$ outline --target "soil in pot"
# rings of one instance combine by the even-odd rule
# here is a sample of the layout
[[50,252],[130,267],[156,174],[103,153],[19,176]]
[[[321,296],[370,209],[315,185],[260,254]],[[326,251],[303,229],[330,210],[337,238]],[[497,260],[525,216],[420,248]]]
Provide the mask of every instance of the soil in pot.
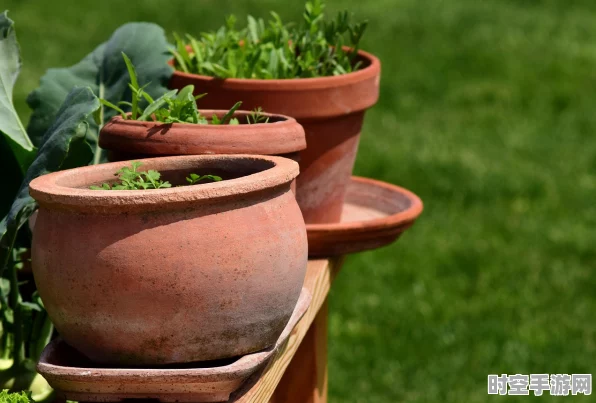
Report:
[[90,186],[115,180],[113,174],[128,163],[111,163],[59,172],[43,176],[31,182],[30,191],[40,206],[33,237],[32,264],[37,287],[47,310],[61,336],[72,346],[94,361],[114,365],[158,365],[219,359],[241,355],[267,348],[276,341],[291,315],[301,290],[307,262],[307,243],[304,222],[289,185],[299,172],[295,161],[277,157],[231,156],[166,157],[143,160],[143,168],[156,170],[174,186],[184,184],[189,173],[219,175],[223,181],[198,185],[146,190],[89,190]]

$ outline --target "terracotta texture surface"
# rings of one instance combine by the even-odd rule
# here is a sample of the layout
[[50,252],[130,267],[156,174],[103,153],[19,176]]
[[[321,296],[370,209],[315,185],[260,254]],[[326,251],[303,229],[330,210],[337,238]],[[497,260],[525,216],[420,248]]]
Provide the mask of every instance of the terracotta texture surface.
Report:
[[[118,116],[114,117],[102,128],[99,139],[99,144],[104,149],[140,155],[155,156],[174,155],[223,154],[241,154],[280,155],[298,152],[306,148],[304,129],[292,118],[280,115],[262,114],[270,119],[268,123],[231,125],[167,124],[152,122],[125,120]],[[221,118],[227,112],[219,110],[200,110],[203,115],[210,117],[214,114]],[[239,111],[233,115],[244,123],[249,112]]]
[[285,342],[298,322],[310,305],[311,293],[304,287],[291,317],[274,346],[264,350],[234,359],[207,362],[200,365],[186,364],[182,366],[169,368],[120,368],[98,367],[60,339],[55,340],[49,344],[43,352],[37,367],[38,371],[63,398],[76,401],[111,402],[132,398],[157,399],[163,402],[216,402],[227,401],[231,393],[238,389],[251,375],[265,364]]
[[359,50],[359,57],[363,62],[364,68],[355,72],[338,76],[314,78],[261,80],[255,79],[220,79],[175,71],[168,86],[179,89],[189,84],[194,84],[196,93],[209,93],[199,102],[204,106],[215,109],[229,108],[237,100],[243,101],[243,108],[252,109],[259,106],[268,112],[292,116],[303,126],[306,133],[307,149],[301,152],[300,161],[301,173],[297,180],[297,199],[307,223],[331,223],[340,221],[343,202],[354,164],[365,110],[376,103],[379,94],[380,60],[368,53]]
[[308,224],[307,228],[309,248],[309,257],[319,257],[340,255],[378,248],[393,242],[406,230],[411,226],[422,212],[423,208],[422,201],[413,193],[401,187],[377,180],[353,176],[348,187],[341,222],[333,224]]
[[115,179],[113,173],[129,163],[111,163],[58,172],[40,177],[30,183],[30,192],[40,206],[33,237],[32,262],[36,284],[48,312],[61,336],[72,346],[96,362],[129,365],[151,365],[209,360],[247,354],[273,345],[290,317],[300,293],[307,263],[307,241],[303,218],[289,186],[298,173],[298,164],[286,158],[239,155],[235,156],[179,156],[143,160],[142,169],[156,169],[174,185],[182,184],[189,173],[221,175],[225,180],[220,182],[155,190],[115,191],[88,190],[88,186]]

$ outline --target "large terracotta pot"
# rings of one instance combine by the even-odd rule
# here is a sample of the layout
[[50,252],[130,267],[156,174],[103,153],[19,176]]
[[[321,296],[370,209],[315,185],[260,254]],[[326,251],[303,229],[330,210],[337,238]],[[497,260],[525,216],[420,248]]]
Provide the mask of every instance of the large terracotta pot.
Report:
[[376,103],[379,94],[380,62],[375,56],[359,50],[359,57],[365,67],[355,72],[338,76],[298,79],[275,79],[271,80],[251,79],[221,79],[175,71],[169,84],[170,88],[180,89],[189,84],[194,85],[196,94],[208,92],[207,96],[200,100],[200,106],[216,109],[230,108],[237,100],[243,101],[243,109],[253,109],[260,106],[266,111],[294,117],[305,128],[307,149],[300,153],[300,175],[297,180],[297,199],[307,224],[339,222],[347,187],[350,181],[365,111]]
[[224,179],[220,182],[155,190],[110,191],[88,190],[89,186],[113,180],[115,171],[130,163],[111,163],[52,173],[33,180],[29,190],[40,206],[33,237],[32,262],[35,280],[43,302],[60,335],[71,345],[94,361],[122,365],[152,365],[209,360],[241,355],[263,349],[274,344],[290,317],[300,294],[307,263],[307,242],[304,222],[289,183],[298,175],[298,163],[281,157],[233,156],[219,155],[166,157],[143,160],[142,169],[156,169],[173,184],[182,184],[189,173],[221,175]]

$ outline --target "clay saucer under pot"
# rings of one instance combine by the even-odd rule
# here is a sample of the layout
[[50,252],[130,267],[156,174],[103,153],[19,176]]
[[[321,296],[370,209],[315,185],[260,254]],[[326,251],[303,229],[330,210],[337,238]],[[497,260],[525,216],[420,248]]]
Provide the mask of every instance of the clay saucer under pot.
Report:
[[251,375],[264,366],[288,338],[296,325],[310,305],[311,293],[304,287],[290,319],[274,346],[262,351],[227,360],[205,362],[159,368],[118,368],[99,366],[87,359],[60,339],[52,341],[44,350],[36,369],[62,397],[68,400],[94,402],[113,402],[128,399],[157,399],[163,402],[216,402],[227,401],[231,393],[237,390]]
[[423,204],[419,197],[406,189],[384,182],[367,178],[353,176],[348,186],[340,224],[307,224],[307,232],[310,257],[323,257],[353,253],[374,249],[387,245],[397,240],[399,236],[413,224],[423,210]]

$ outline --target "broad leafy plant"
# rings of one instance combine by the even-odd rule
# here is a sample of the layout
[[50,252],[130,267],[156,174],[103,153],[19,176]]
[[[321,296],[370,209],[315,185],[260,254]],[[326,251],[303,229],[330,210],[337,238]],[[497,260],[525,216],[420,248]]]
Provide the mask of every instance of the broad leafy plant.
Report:
[[[133,161],[130,167],[124,167],[114,174],[118,176],[119,182],[112,184],[104,183],[100,186],[89,186],[93,190],[141,190],[169,188],[173,186],[167,181],[160,180],[162,174],[155,170],[142,171],[138,170],[142,163],[137,161]],[[222,181],[221,177],[214,175],[199,175],[192,173],[186,178],[187,182],[191,185],[197,184],[203,180]]]
[[[12,95],[21,65],[19,48],[13,23],[4,11],[0,16],[0,165],[7,178],[22,181],[19,186],[7,181],[0,196],[0,216],[6,214],[0,223],[0,387],[16,391],[29,389],[34,391],[33,398],[38,401],[48,398],[51,390],[43,378],[35,373],[35,364],[41,352],[53,335],[53,326],[33,285],[22,281],[20,270],[30,262],[26,252],[31,244],[31,234],[27,223],[38,206],[30,196],[28,186],[31,180],[43,174],[104,161],[103,151],[97,146],[97,135],[100,129],[115,113],[110,109],[104,109],[98,98],[107,99],[114,103],[130,103],[132,92],[128,86],[127,68],[120,54],[125,51],[137,66],[137,79],[147,93],[157,97],[163,94],[172,70],[166,63],[169,57],[168,46],[163,30],[154,24],[142,23],[127,24],[117,30],[107,42],[101,45],[78,64],[69,68],[50,69],[42,79],[40,87],[29,96],[28,102],[33,111],[27,130],[17,114],[12,101]],[[10,395],[10,399],[21,399],[24,395]]]
[[[49,69],[41,79],[40,87],[30,94],[27,101],[33,111],[28,127],[28,131],[34,144],[37,145],[55,117],[58,109],[71,89],[76,86],[88,86],[97,97],[116,105],[123,101],[131,103],[133,90],[129,87],[127,66],[122,57],[122,53],[126,54],[135,65],[137,82],[144,88],[144,92],[154,97],[160,96],[167,91],[166,87],[173,70],[167,63],[170,57],[169,46],[162,27],[149,23],[128,23],[116,30],[108,41],[100,45],[76,65],[66,68]],[[98,134],[102,127],[115,115],[116,111],[102,104],[97,112],[97,119],[90,119],[87,140],[94,150],[94,163],[105,162],[105,153],[98,147]]]
[[272,12],[269,21],[248,16],[247,24],[244,28],[236,29],[237,18],[233,15],[227,18],[224,25],[218,31],[202,33],[198,38],[187,34],[184,38],[174,34],[176,46],[173,52],[176,69],[184,72],[225,78],[283,79],[320,77],[345,74],[359,69],[361,64],[356,57],[360,42],[367,26],[367,22],[354,23],[348,11],[338,13],[334,19],[325,20],[323,0],[308,0],[305,5],[302,22],[297,24],[284,24],[278,14]]
[[[89,88],[78,88],[71,91],[59,112],[54,123],[42,138],[36,158],[30,166],[19,191],[8,214],[0,223],[0,268],[6,286],[0,289],[0,295],[2,306],[2,351],[6,359],[12,360],[10,367],[0,372],[0,384],[13,390],[27,389],[36,381],[35,364],[43,348],[51,338],[53,328],[41,301],[35,293],[30,296],[21,294],[17,271],[23,263],[19,258],[18,251],[15,247],[18,233],[38,206],[29,194],[28,186],[31,180],[46,173],[88,164],[94,155],[85,140],[88,129],[88,118],[99,108],[99,102]],[[5,277],[5,270],[9,273]],[[37,391],[43,395],[43,391]]]

